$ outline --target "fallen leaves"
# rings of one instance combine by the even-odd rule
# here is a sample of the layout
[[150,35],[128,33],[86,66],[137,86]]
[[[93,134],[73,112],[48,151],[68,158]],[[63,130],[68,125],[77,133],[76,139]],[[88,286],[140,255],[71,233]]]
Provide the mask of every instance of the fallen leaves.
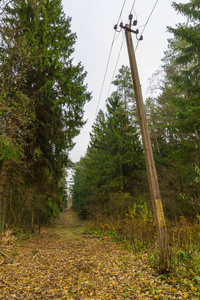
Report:
[[[1,277],[0,278],[0,298],[3,299],[72,299],[83,300],[102,299],[107,300],[122,299],[199,299],[198,291],[182,289],[177,283],[161,280],[155,272],[147,264],[147,259],[144,254],[141,258],[134,256],[129,250],[123,250],[120,244],[115,243],[112,239],[107,237],[97,238],[91,238],[82,234],[81,228],[81,224],[77,222],[77,227],[72,225],[78,221],[67,212],[63,216],[61,225],[58,224],[56,228],[49,228],[43,235],[39,235],[31,238],[27,244],[20,242],[14,244],[3,248],[4,253],[11,258],[12,253],[17,253],[15,259],[12,263],[8,260],[0,266]],[[68,218],[72,217],[71,223],[69,225]]]

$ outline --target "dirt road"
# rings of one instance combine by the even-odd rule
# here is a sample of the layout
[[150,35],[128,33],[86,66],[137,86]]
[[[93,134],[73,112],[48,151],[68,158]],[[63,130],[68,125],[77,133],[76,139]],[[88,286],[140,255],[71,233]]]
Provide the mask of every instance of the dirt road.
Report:
[[111,238],[107,237],[90,236],[85,234],[85,223],[79,220],[73,211],[66,211],[61,214],[61,218],[54,227],[44,228],[40,235],[33,236],[23,240],[15,241],[13,245],[7,246],[1,246],[2,252],[8,256],[1,256],[0,261],[0,299],[68,299],[87,299],[93,300],[103,299],[105,300],[114,299],[199,299],[191,296],[190,291],[184,290],[179,291],[179,286],[169,282],[163,281],[147,264],[146,256],[135,257],[131,251],[123,250],[121,245],[117,243]]

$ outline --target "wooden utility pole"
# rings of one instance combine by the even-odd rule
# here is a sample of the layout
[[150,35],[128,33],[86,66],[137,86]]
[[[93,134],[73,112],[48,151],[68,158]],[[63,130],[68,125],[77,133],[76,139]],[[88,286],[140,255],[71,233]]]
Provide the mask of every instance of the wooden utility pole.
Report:
[[142,137],[144,151],[149,183],[150,189],[153,208],[154,216],[158,238],[159,249],[160,255],[161,268],[166,269],[168,265],[169,259],[169,251],[167,231],[166,226],[163,209],[160,192],[157,175],[150,138],[149,132],[147,124],[146,115],[142,95],[139,77],[136,61],[131,33],[138,33],[138,31],[132,31],[131,26],[132,15],[129,15],[130,24],[125,26],[121,22],[120,27],[125,29],[125,33],[130,63],[135,94],[140,125]]

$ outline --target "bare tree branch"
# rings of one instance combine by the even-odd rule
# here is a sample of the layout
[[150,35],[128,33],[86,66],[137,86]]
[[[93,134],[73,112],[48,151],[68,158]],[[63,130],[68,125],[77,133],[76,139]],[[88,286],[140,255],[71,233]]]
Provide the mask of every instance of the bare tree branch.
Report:
[[5,9],[5,6],[6,8],[9,4],[13,2],[13,0],[0,0],[0,15],[2,15]]

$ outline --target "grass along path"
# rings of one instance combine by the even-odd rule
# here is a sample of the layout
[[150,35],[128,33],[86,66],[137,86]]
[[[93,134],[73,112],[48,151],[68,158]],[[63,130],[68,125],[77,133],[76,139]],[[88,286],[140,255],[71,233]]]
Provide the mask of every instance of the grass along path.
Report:
[[54,227],[44,228],[40,235],[33,236],[27,239],[16,240],[13,245],[7,246],[1,245],[1,249],[9,258],[1,256],[0,261],[0,299],[69,299],[85,299],[95,300],[102,299],[106,300],[113,299],[199,299],[199,297],[193,295],[198,292],[191,287],[186,285],[181,287],[172,281],[167,282],[155,273],[147,264],[147,260],[145,256],[135,257],[131,251],[123,250],[121,245],[108,237],[97,237],[85,235],[85,223],[79,220],[73,211],[66,211],[61,214],[61,218]]

